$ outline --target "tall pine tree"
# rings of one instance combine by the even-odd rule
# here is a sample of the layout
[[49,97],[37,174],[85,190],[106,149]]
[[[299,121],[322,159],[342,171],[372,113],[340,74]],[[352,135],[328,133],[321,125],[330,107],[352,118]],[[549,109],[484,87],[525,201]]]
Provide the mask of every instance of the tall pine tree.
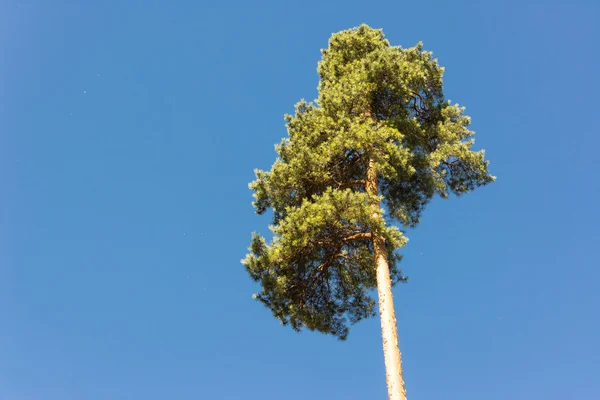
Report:
[[444,99],[442,81],[443,69],[421,45],[406,49],[389,45],[381,30],[363,26],[332,35],[317,67],[320,78],[318,99],[313,104],[302,101],[296,105],[295,116],[285,116],[289,136],[275,147],[279,156],[269,172],[256,170],[257,179],[249,185],[254,191],[254,206],[259,215],[272,208],[274,217],[271,228],[275,237],[269,245],[259,234],[253,233],[249,255],[242,261],[250,276],[262,286],[256,298],[271,310],[277,319],[296,330],[305,328],[333,335],[343,340],[347,337],[351,325],[376,313],[373,289],[377,288],[389,398],[395,400],[406,399],[392,297],[392,285],[405,280],[397,265],[401,258],[397,250],[406,244],[407,238],[392,222],[408,227],[416,226],[426,204],[436,195],[446,198],[451,193],[460,195],[495,180],[488,172],[483,151],[472,151],[473,132],[468,129],[470,121],[463,108]]

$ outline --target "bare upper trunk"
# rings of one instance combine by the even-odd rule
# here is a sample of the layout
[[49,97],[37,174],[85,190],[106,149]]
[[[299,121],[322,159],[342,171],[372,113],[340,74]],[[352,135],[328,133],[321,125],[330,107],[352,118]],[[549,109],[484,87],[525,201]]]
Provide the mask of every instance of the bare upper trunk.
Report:
[[[392,290],[392,285],[384,240],[381,236],[373,235],[374,256],[375,260],[376,268],[380,318],[381,322],[384,357],[386,372],[386,378],[389,400],[406,400],[406,395],[402,373],[401,354],[399,348],[395,314],[394,309]],[[377,173],[373,160],[369,160],[367,171],[367,178],[366,189],[369,194],[378,195],[378,190]],[[376,211],[380,208],[380,204],[373,204],[373,218],[380,218]]]

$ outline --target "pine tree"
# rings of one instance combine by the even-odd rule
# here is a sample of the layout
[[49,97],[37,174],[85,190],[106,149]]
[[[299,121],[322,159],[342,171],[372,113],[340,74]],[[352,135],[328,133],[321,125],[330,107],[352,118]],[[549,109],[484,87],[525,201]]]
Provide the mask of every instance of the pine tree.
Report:
[[391,224],[395,222],[404,228],[416,226],[427,203],[436,195],[446,198],[451,193],[460,195],[495,180],[489,173],[483,151],[472,151],[473,132],[468,129],[470,118],[464,114],[464,109],[444,99],[442,80],[443,70],[429,52],[423,51],[422,44],[407,49],[390,44],[381,31],[363,26],[333,34],[318,66],[319,96],[313,104],[301,100],[296,106],[294,115],[285,117],[289,137],[276,146],[278,157],[269,172],[255,170],[257,179],[249,185],[256,199],[253,204],[258,214],[273,210],[272,232],[275,236],[269,245],[261,235],[253,233],[248,256],[242,261],[250,276],[262,286],[255,298],[269,308],[277,319],[296,330],[307,328],[346,339],[351,325],[376,313],[373,289],[377,289],[378,294],[389,399],[406,399],[392,296],[392,285],[406,280],[397,266],[402,257],[396,252],[408,242],[402,230]]

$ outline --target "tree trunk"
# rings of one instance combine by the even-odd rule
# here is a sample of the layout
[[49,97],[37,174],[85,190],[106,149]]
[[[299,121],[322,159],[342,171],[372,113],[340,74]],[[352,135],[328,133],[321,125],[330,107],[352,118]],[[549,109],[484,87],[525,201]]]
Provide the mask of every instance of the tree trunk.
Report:
[[[387,387],[389,400],[406,400],[406,395],[402,373],[402,369],[401,354],[399,348],[395,314],[393,300],[391,280],[384,239],[380,236],[374,234],[372,238],[373,242],[377,279],[377,284],[379,300],[379,309],[381,324]],[[367,193],[374,195],[378,195],[378,185],[376,168],[372,159],[368,161],[367,174],[367,180],[366,189]],[[376,211],[380,209],[380,204],[373,204],[373,218],[380,218]]]

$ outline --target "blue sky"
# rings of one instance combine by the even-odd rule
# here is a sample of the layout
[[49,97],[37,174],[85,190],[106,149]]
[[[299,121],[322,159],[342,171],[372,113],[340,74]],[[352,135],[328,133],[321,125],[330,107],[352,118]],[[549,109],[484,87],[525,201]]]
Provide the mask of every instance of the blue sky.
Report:
[[411,280],[394,291],[409,399],[596,399],[599,392],[600,341],[598,248],[600,243],[600,181],[598,177],[599,3],[590,1],[456,2],[343,2],[63,1],[5,0],[0,3],[0,329],[0,400],[120,399],[385,399],[386,393],[379,323],[375,318],[356,325],[346,343],[310,331],[298,334],[282,326],[250,296],[257,290],[238,261],[245,255],[252,229],[265,232],[270,219],[254,215],[248,185],[255,167],[267,169],[275,159],[274,146],[285,133],[283,118],[300,98],[316,98],[316,65],[331,33],[364,23],[382,29],[393,45],[411,46],[422,40],[445,67],[446,97],[468,107],[479,148],[486,148],[497,183],[459,199],[433,201],[418,228],[410,232],[402,268]]

